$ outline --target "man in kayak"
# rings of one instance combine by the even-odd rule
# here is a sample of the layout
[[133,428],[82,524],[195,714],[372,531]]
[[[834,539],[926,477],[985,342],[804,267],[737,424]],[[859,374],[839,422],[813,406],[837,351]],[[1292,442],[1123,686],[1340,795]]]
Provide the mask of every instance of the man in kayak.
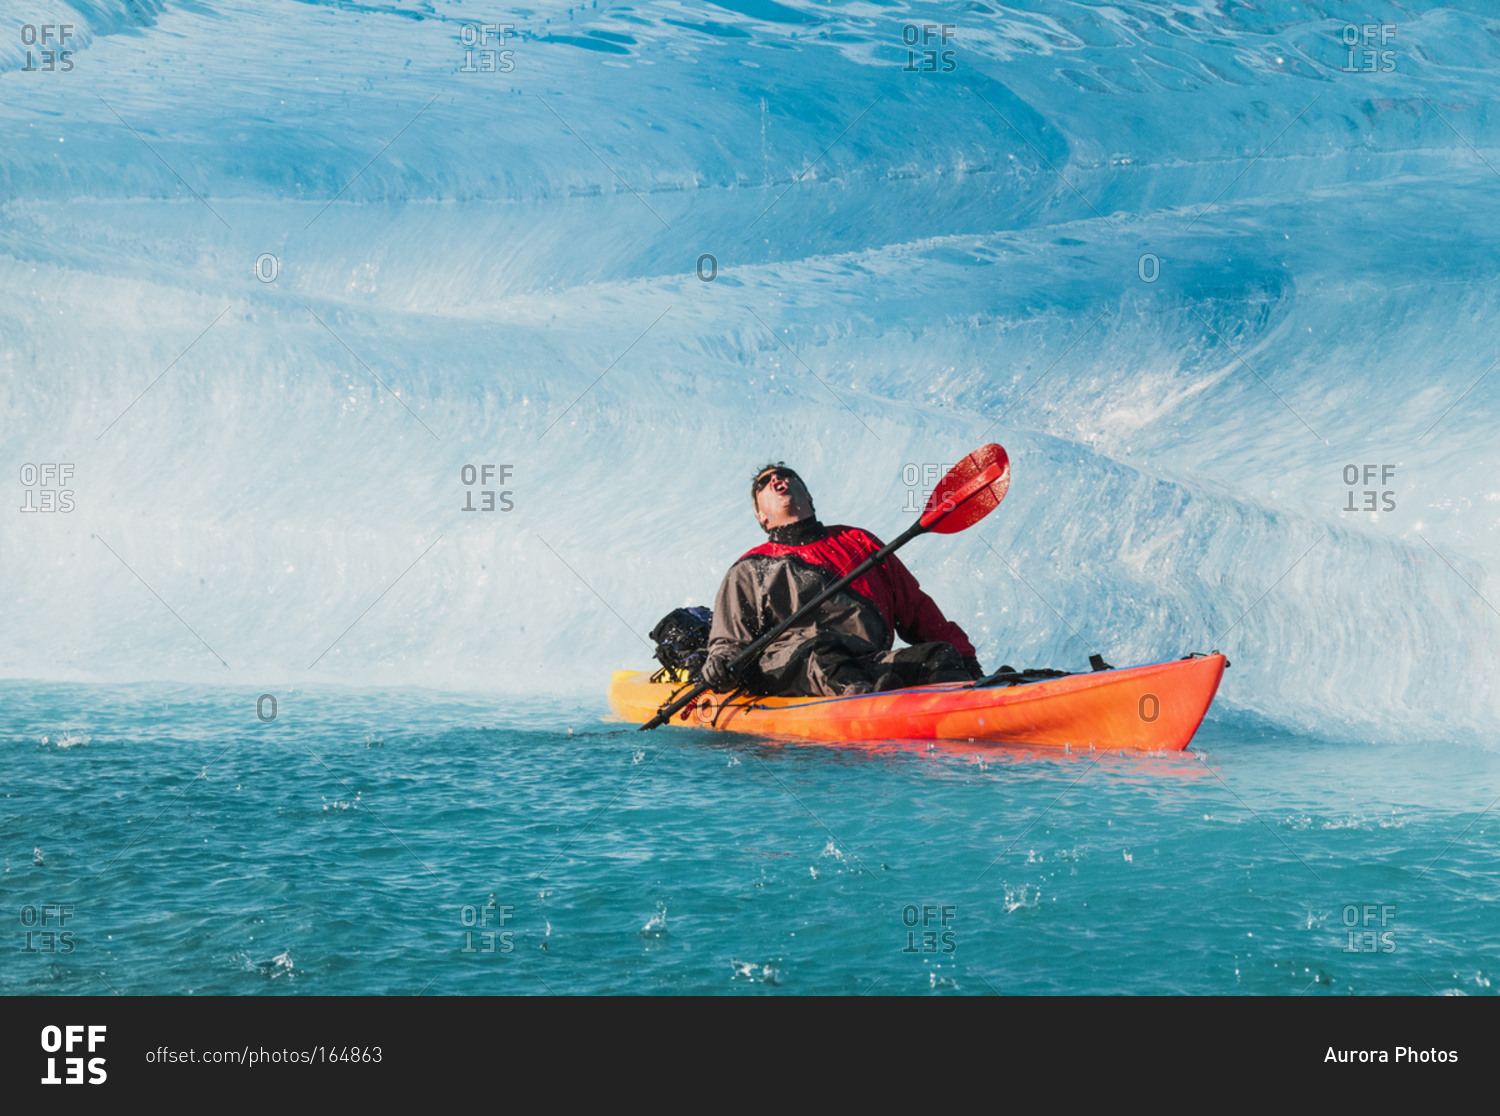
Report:
[[[859,578],[766,648],[755,663],[734,677],[728,663],[762,632],[788,617],[828,585],[881,548],[882,543],[868,532],[849,526],[824,526],[817,518],[809,491],[797,473],[778,461],[758,470],[752,485],[752,504],[769,541],[745,553],[727,572],[716,597],[703,680],[720,691],[744,683],[752,692],[788,696],[844,696],[930,683],[975,680],[983,676],[973,645],[960,627],[947,619],[895,555]],[[913,645],[892,651],[895,635]]]

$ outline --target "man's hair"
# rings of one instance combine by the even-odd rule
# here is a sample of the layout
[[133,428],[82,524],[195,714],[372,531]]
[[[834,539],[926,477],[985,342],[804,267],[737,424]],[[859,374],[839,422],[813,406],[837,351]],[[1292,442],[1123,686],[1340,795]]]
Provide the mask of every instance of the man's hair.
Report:
[[[752,478],[752,507],[759,523],[758,489],[755,484],[762,476],[773,470],[781,470],[789,474],[801,482],[805,491],[807,491],[806,483],[795,470],[785,465],[784,461],[776,461],[764,465],[756,470]],[[769,533],[770,528],[762,524],[763,528]],[[811,495],[809,490],[809,503],[812,504]]]

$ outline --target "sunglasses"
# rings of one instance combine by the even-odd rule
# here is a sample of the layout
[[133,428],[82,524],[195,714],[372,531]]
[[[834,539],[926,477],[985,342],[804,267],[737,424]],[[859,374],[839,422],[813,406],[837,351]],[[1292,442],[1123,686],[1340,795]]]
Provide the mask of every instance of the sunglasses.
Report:
[[768,471],[755,480],[753,491],[757,494],[774,479],[782,479],[788,482],[799,479],[792,470],[779,468]]

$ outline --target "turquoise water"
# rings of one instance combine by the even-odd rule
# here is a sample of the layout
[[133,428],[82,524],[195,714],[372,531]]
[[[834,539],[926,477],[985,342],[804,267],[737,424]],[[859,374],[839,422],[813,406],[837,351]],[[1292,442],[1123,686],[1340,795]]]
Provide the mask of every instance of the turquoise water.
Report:
[[1500,758],[1479,742],[1362,744],[1297,736],[1243,719],[1207,721],[1187,754],[1082,755],[893,742],[864,746],[791,744],[677,728],[648,735],[604,721],[603,702],[517,701],[414,690],[281,690],[273,721],[258,720],[256,691],[181,685],[116,686],[9,682],[3,685],[5,947],[0,953],[0,993],[96,994],[854,993],[899,994],[1082,993],[1491,994],[1500,928],[1484,911],[1500,889],[1496,855]]

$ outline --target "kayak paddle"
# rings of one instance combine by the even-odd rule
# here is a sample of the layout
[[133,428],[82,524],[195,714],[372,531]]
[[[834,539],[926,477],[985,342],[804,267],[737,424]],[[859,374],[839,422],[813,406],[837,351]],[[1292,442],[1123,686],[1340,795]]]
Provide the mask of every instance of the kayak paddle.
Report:
[[[730,661],[729,670],[734,675],[758,659],[760,653],[783,633],[845,587],[880,564],[915,537],[928,532],[947,534],[960,532],[987,516],[1005,497],[1010,482],[1009,459],[1002,446],[992,443],[977,448],[951,469],[933,491],[919,520],[893,541],[825,588],[812,600],[751,643]],[[673,715],[712,687],[700,682],[641,726],[642,731],[650,730],[670,720]]]

